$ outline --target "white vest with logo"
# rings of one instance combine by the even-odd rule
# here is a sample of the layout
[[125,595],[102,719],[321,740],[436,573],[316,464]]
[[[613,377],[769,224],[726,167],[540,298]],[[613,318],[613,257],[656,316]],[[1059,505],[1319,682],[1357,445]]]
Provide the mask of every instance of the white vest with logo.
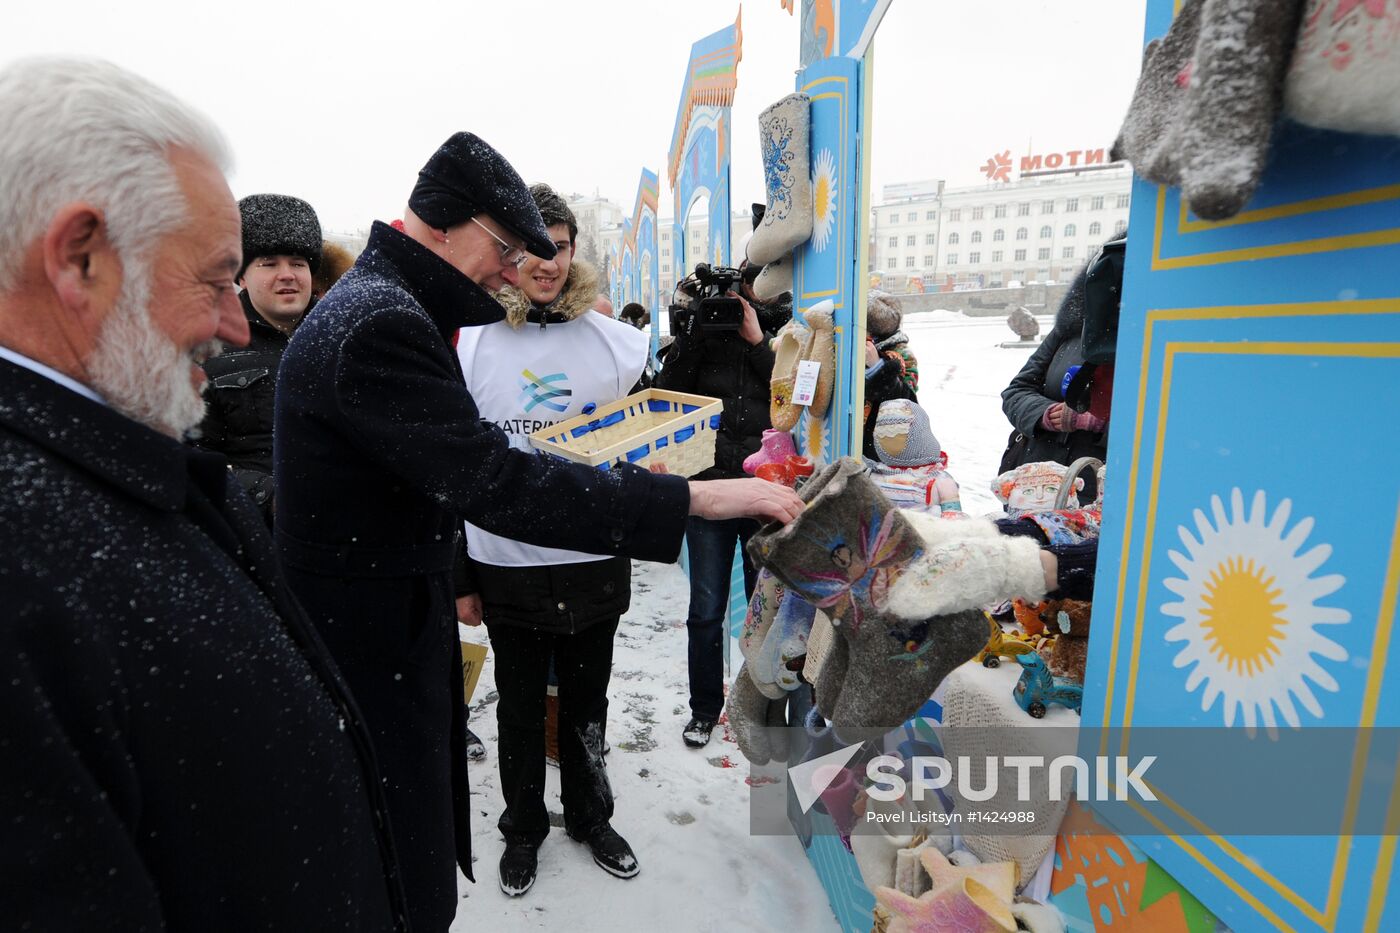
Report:
[[[481,418],[503,428],[513,447],[533,453],[527,435],[584,413],[585,405],[601,406],[626,396],[642,375],[650,348],[647,333],[589,310],[571,321],[541,325],[526,323],[515,329],[505,322],[461,329],[457,349],[467,386],[479,410]],[[526,544],[493,534],[466,522],[468,552],[475,561],[500,566],[533,566],[603,560],[606,556]]]

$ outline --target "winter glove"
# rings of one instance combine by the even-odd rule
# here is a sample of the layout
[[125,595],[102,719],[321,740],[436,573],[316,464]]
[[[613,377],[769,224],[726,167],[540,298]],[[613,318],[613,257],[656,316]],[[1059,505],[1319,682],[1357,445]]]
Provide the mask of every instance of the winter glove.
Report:
[[1102,432],[1106,425],[1106,421],[1090,412],[1075,412],[1072,425],[1072,430],[1096,433]]
[[1047,431],[1053,433],[1064,433],[1074,430],[1074,423],[1076,412],[1062,402],[1055,402],[1046,409],[1042,416],[1040,424]]

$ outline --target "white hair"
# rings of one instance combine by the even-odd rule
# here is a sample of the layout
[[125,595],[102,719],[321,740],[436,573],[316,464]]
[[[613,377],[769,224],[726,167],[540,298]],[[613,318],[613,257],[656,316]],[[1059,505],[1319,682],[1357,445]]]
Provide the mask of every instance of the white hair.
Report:
[[172,147],[192,150],[227,172],[232,158],[222,134],[203,116],[147,80],[101,59],[37,58],[19,61],[0,72],[0,295],[16,287],[23,255],[64,205],[84,200],[104,212],[107,234],[129,275],[149,261],[161,236],[178,228],[188,217],[186,202],[169,158]]

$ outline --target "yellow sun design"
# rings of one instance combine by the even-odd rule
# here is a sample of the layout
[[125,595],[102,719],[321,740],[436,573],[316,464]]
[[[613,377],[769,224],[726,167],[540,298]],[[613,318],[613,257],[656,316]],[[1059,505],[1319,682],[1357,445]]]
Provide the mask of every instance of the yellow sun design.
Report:
[[837,175],[834,157],[829,149],[822,149],[817,158],[812,183],[814,219],[812,241],[814,249],[818,252],[824,251],[831,237],[836,211],[837,187]]
[[1312,687],[1336,693],[1339,684],[1317,659],[1341,662],[1349,657],[1345,649],[1319,632],[1318,626],[1349,623],[1348,611],[1316,604],[1345,585],[1342,575],[1313,576],[1331,555],[1331,547],[1324,543],[1301,552],[1315,522],[1307,517],[1287,527],[1293,503],[1284,498],[1270,517],[1264,491],[1256,491],[1247,512],[1240,489],[1231,490],[1229,514],[1219,496],[1211,497],[1211,519],[1198,509],[1193,514],[1196,535],[1183,525],[1177,529],[1186,553],[1168,551],[1168,557],[1184,576],[1164,578],[1163,586],[1181,599],[1161,606],[1162,614],[1183,620],[1165,633],[1166,642],[1185,643],[1172,662],[1176,668],[1192,667],[1184,685],[1188,693],[1202,687],[1202,711],[1209,711],[1220,697],[1224,724],[1231,728],[1239,717],[1251,732],[1260,722],[1272,731],[1277,725],[1275,711],[1289,726],[1300,727],[1295,701],[1320,720],[1324,714]]
[[813,417],[809,409],[805,417],[806,439],[805,451],[808,458],[815,464],[823,462],[825,439],[825,424],[823,420]]
[[1279,600],[1281,593],[1272,577],[1266,578],[1254,561],[1236,557],[1229,559],[1224,566],[1212,570],[1203,594],[1202,623],[1205,630],[1204,637],[1213,655],[1235,673],[1253,676],[1272,664],[1278,655],[1286,621],[1280,614],[1285,607]]

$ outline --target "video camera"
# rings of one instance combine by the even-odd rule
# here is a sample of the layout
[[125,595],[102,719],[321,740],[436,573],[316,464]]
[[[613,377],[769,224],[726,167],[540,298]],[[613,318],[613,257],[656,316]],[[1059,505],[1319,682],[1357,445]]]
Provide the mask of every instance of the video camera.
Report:
[[672,334],[689,333],[694,326],[706,333],[737,332],[742,325],[744,312],[740,300],[727,296],[742,281],[753,281],[748,276],[748,270],[699,263],[692,274],[684,279],[676,288],[683,300],[669,305]]

